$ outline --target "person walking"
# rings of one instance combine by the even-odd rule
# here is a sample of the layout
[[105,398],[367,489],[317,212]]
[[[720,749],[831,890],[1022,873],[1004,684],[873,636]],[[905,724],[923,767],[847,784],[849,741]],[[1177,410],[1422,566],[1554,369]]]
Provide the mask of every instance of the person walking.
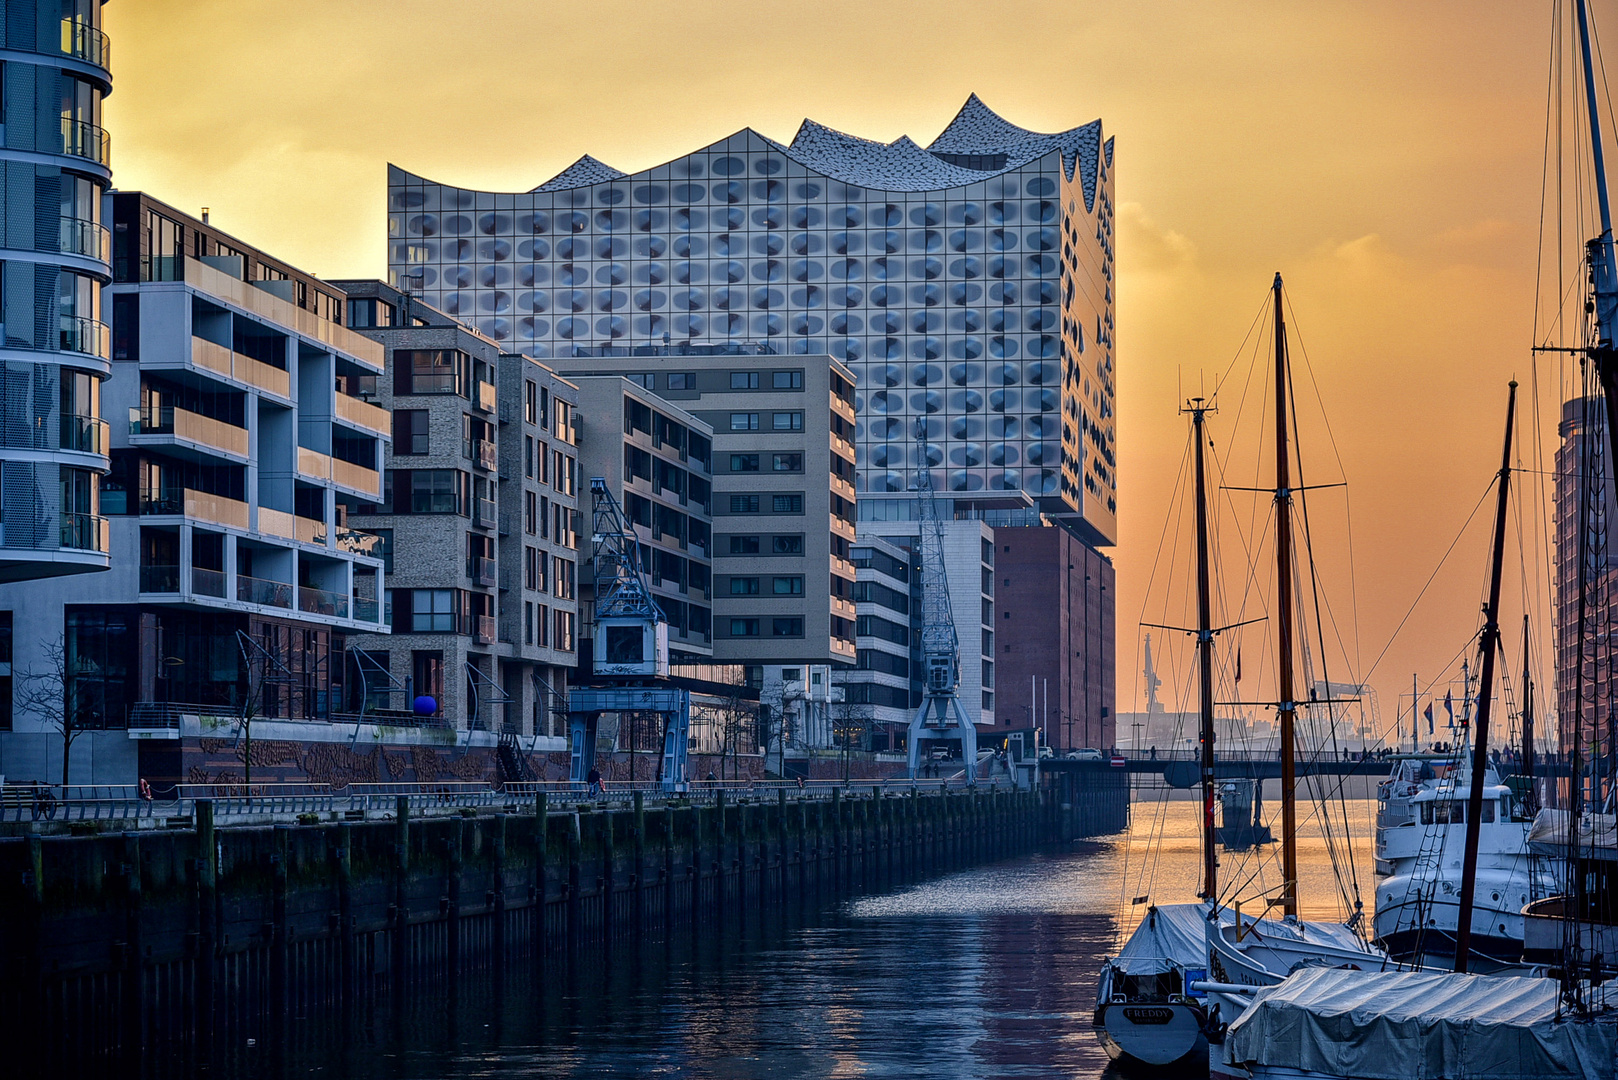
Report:
[[600,771],[596,767],[592,766],[587,776],[588,793],[593,797],[601,794],[603,789],[602,778]]

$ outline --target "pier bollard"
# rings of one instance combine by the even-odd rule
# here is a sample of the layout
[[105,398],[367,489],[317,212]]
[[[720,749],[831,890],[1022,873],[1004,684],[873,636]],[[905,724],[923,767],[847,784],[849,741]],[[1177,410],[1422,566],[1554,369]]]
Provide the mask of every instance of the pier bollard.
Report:
[[633,870],[631,878],[633,893],[634,921],[634,935],[637,942],[642,939],[645,929],[646,916],[644,904],[644,831],[645,827],[644,810],[644,793],[638,790],[633,793],[633,818],[632,831],[633,853]]
[[288,933],[289,851],[290,827],[276,824],[272,830],[272,915],[270,969],[270,1004],[272,1037],[281,1043],[285,1018],[289,1010],[289,976],[290,945]]
[[493,892],[491,946],[493,953],[492,970],[497,978],[504,974],[506,958],[506,891],[505,868],[508,814],[500,813],[493,820]]
[[580,814],[575,809],[568,821],[567,838],[568,878],[566,908],[566,948],[570,959],[576,955],[582,929],[580,922],[581,852],[582,844]]
[[337,927],[339,963],[338,1003],[345,1008],[353,1003],[356,978],[355,963],[354,919],[352,909],[351,853],[352,837],[351,826],[345,822],[338,826],[336,832],[336,845],[331,852],[335,866],[338,896],[338,923]]
[[714,877],[714,913],[717,926],[723,927],[726,914],[727,872],[726,850],[727,846],[727,811],[725,790],[721,789],[716,792],[714,815],[712,866]]
[[136,833],[124,833],[123,840],[125,965],[122,974],[122,991],[123,1047],[127,1063],[132,1066],[134,1075],[140,1075],[148,1017],[148,1002],[145,990],[145,959],[141,928],[143,903],[140,840]]
[[448,990],[453,998],[458,989],[460,966],[460,911],[463,873],[462,867],[463,833],[466,826],[465,819],[452,819],[452,824],[447,841],[446,893],[447,901],[446,928],[446,965],[449,973]]
[[601,911],[601,934],[604,945],[610,949],[616,930],[615,926],[616,870],[615,828],[616,812],[610,809],[600,815],[598,835],[601,865],[599,900]]
[[394,896],[390,953],[390,986],[396,996],[402,995],[406,983],[409,958],[409,927],[408,882],[410,847],[410,828],[409,801],[407,796],[399,794],[396,798],[395,809],[393,865],[394,873]]
[[545,957],[548,947],[548,815],[547,794],[541,790],[535,795],[534,826],[535,865],[532,886],[533,895],[531,917],[532,953],[531,962],[535,973],[542,973],[545,966]]
[[197,917],[198,937],[197,954],[194,959],[195,971],[197,1038],[207,1057],[211,1059],[215,1019],[215,977],[218,925],[217,892],[218,870],[218,846],[215,832],[214,805],[212,799],[198,799],[195,804],[197,856]]

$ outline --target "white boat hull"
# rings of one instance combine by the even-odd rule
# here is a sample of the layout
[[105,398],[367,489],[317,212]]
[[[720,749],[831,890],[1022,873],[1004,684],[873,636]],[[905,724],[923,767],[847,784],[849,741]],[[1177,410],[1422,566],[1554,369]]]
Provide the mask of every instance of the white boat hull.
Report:
[[1200,1062],[1208,1050],[1203,1028],[1203,1017],[1199,1007],[1183,1003],[1147,1004],[1112,1004],[1097,1007],[1095,1023],[1098,1038],[1111,1059],[1155,1067],[1169,1066],[1182,1061]]

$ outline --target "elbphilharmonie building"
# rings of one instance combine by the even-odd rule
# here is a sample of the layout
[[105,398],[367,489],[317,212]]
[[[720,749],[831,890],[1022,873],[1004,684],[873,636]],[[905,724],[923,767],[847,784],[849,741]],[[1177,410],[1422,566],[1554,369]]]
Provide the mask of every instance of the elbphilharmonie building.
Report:
[[789,146],[748,129],[659,166],[627,174],[587,156],[531,191],[499,194],[450,186],[389,168],[390,275],[393,281],[515,351],[543,358],[675,354],[695,346],[729,346],[743,352],[833,356],[858,376],[856,448],[861,509],[914,487],[917,418],[924,418],[934,482],[942,494],[967,498],[1022,493],[1093,545],[1116,540],[1115,372],[1113,346],[1113,160],[1099,120],[1055,134],[1034,133],[1002,119],[973,95],[940,135],[924,148],[906,136],[888,144],[861,139],[806,120]]

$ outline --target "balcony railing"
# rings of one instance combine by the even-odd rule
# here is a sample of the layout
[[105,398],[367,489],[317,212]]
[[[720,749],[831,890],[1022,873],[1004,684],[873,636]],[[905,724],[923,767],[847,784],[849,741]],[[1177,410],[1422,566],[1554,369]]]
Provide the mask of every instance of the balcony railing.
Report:
[[293,608],[294,586],[289,583],[259,579],[238,574],[237,583],[237,599],[242,602],[287,609]]
[[248,508],[245,502],[218,495],[186,489],[160,489],[153,491],[146,491],[141,494],[141,514],[146,515],[180,515],[240,529],[247,529]]
[[475,404],[479,410],[491,413],[495,412],[497,397],[495,385],[478,379],[476,383]]
[[64,154],[80,157],[103,166],[110,165],[110,137],[104,129],[96,125],[63,117],[61,121]]
[[496,642],[498,633],[497,626],[497,619],[493,616],[482,615],[474,617],[474,637],[481,644],[492,644]]
[[391,429],[390,416],[386,410],[368,401],[339,392],[335,397],[335,415],[341,420],[379,435],[388,435]]
[[497,467],[497,456],[496,445],[492,442],[484,440],[475,440],[473,444],[473,459],[478,467],[487,471],[494,471]]
[[104,263],[109,261],[111,256],[110,231],[96,221],[65,217],[60,220],[59,249],[62,253],[79,255]]
[[475,513],[474,522],[478,527],[487,528],[494,528],[497,523],[497,509],[495,499],[477,498],[475,502]]
[[110,551],[110,526],[107,518],[83,513],[62,513],[61,518],[60,547],[106,553]]
[[494,586],[498,584],[496,562],[493,558],[479,557],[474,557],[468,560],[468,577],[476,584],[486,586]]
[[361,596],[353,600],[354,617],[357,621],[371,623],[378,623],[378,601],[374,598]]
[[103,31],[75,19],[63,19],[61,23],[61,49],[64,54],[101,68],[110,68],[110,40]]
[[226,346],[195,336],[192,340],[192,364],[225,377],[234,379],[283,398],[290,398],[290,375],[286,370],[234,351]]
[[308,613],[340,618],[348,618],[349,599],[346,594],[301,585],[297,590],[299,610]]
[[171,594],[180,592],[180,567],[176,565],[142,565],[139,570],[139,588],[141,593]]
[[227,576],[224,572],[200,567],[192,567],[192,592],[198,595],[223,598],[227,595]]
[[58,348],[62,351],[81,353],[104,359],[110,358],[110,327],[97,320],[62,314],[59,318]]
[[380,558],[380,537],[372,533],[340,527],[337,531],[337,547],[353,554]]
[[109,424],[96,417],[63,414],[60,418],[60,449],[95,454],[107,454],[109,445]]
[[239,457],[247,457],[249,449],[249,436],[247,430],[176,406],[162,406],[155,408],[132,407],[130,411],[130,435],[167,435]]
[[333,457],[331,461],[331,480],[338,485],[365,493],[373,498],[381,498],[381,478],[379,473],[374,469]]

